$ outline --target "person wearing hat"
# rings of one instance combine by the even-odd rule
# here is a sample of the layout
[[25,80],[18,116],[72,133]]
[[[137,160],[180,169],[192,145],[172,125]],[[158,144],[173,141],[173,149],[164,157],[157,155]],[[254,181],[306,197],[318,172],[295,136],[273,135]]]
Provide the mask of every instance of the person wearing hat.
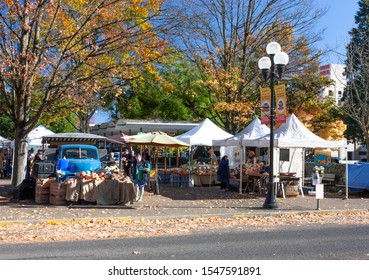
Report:
[[33,164],[33,161],[35,156],[34,152],[34,148],[32,148],[28,151],[27,158],[26,170],[26,174],[25,178],[27,179],[31,178],[31,172]]

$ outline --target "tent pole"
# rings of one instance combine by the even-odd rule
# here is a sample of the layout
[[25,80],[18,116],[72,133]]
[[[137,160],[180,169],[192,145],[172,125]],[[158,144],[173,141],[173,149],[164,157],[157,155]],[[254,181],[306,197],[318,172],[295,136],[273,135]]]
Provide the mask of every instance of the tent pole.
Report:
[[155,157],[155,176],[156,184],[155,188],[156,186],[155,194],[159,195],[160,193],[159,188],[158,173],[158,157],[155,153],[157,152],[155,149],[154,155]]
[[241,149],[241,154],[240,169],[240,180],[239,189],[239,193],[242,193],[242,188],[243,172],[243,168],[242,170],[243,162],[243,147],[244,146],[240,145]]
[[164,170],[167,171],[167,149],[168,148],[164,147]]
[[303,152],[302,157],[303,160],[302,165],[302,187],[304,186],[305,172],[305,159],[306,161],[305,156],[305,148],[302,148],[302,154]]
[[211,145],[210,154],[210,178],[209,187],[211,187],[212,183],[212,170],[213,156],[212,151],[212,147]]
[[302,181],[300,182],[300,186],[302,194],[303,199],[304,198],[303,189],[304,184],[305,170],[305,148],[302,148],[302,160],[303,158],[302,165]]
[[348,151],[347,147],[345,147],[346,153],[346,175],[345,186],[346,184],[345,193],[345,199],[348,199],[348,175],[349,177],[348,168],[348,154],[347,149]]
[[122,145],[119,145],[119,168],[121,171],[122,167],[122,160],[121,162],[122,156]]
[[177,147],[177,154],[176,165],[177,169],[179,166],[179,147]]

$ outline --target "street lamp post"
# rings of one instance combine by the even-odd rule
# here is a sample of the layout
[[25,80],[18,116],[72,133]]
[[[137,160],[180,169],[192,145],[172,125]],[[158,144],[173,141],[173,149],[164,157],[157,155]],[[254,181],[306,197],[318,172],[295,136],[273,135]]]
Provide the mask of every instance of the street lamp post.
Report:
[[274,209],[278,208],[275,196],[274,183],[274,129],[275,107],[275,96],[274,87],[275,79],[281,78],[284,66],[287,64],[289,59],[287,54],[285,52],[281,52],[281,47],[277,42],[272,42],[267,45],[266,51],[269,57],[263,57],[259,60],[258,65],[262,72],[265,82],[269,79],[270,81],[271,98],[270,107],[270,136],[269,159],[269,178],[268,189],[266,199],[263,205],[263,208],[270,209]]

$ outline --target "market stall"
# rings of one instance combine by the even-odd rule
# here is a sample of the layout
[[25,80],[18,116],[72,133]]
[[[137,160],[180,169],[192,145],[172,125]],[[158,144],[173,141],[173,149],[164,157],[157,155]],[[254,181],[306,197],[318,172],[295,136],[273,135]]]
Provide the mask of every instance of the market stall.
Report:
[[[254,162],[249,162],[244,165],[245,154],[244,147],[246,147],[243,143],[244,140],[257,139],[266,135],[269,133],[269,128],[261,123],[259,119],[254,119],[249,125],[240,132],[233,136],[223,139],[217,140],[213,140],[213,146],[219,146],[234,147],[232,152],[237,153],[237,157],[234,157],[236,164],[234,164],[236,171],[236,175],[238,175],[239,192],[242,192],[243,187],[242,184],[246,184],[248,180],[247,178],[244,179],[243,177],[250,173],[259,173],[259,168],[258,163]],[[240,172],[240,168],[236,166],[242,166],[241,170],[244,172]]]
[[135,188],[133,183],[130,179],[126,178],[97,179],[93,179],[77,178],[77,179],[66,182],[66,200],[69,202],[77,202],[82,201],[95,203],[98,205],[114,205],[119,204],[124,205],[131,202],[135,199]]
[[[192,151],[194,146],[204,146],[213,147],[213,140],[219,140],[231,137],[233,135],[225,131],[214,124],[211,120],[207,118],[197,126],[183,134],[176,136],[176,138],[186,143],[191,146],[190,150],[191,160],[193,159],[192,155]],[[204,178],[203,182],[207,182],[210,186],[216,179],[216,174],[212,174],[215,172],[209,172],[209,180],[206,175],[203,176]],[[213,166],[214,161],[211,157],[209,169],[213,170],[217,166]]]
[[[189,146],[188,144],[168,135],[165,133],[158,131],[156,132],[152,132],[144,134],[133,136],[128,136],[124,138],[125,141],[130,144],[146,145],[151,146],[175,147],[179,148],[180,147],[185,147]],[[157,165],[158,156],[156,156],[155,169],[156,169],[155,176],[156,186],[155,193],[159,195],[159,182],[158,178],[160,177]],[[166,170],[166,163],[165,166],[164,170]]]
[[133,183],[129,178],[121,177],[116,174],[112,177],[108,176],[106,177],[95,174],[85,176],[78,176],[75,178],[71,178],[62,182],[57,182],[55,178],[43,179],[38,179],[36,185],[35,202],[42,204],[62,205],[71,204],[75,205],[84,204],[111,205],[124,205],[131,202],[135,199],[135,188]]
[[[274,174],[285,173],[295,173],[297,178],[299,178],[299,184],[302,184],[304,176],[304,163],[305,165],[304,152],[304,148],[334,148],[338,149],[347,147],[347,141],[328,141],[321,138],[313,133],[300,122],[293,113],[287,120],[286,123],[282,124],[275,132],[275,137],[274,144],[275,150],[274,165]],[[269,147],[270,143],[270,136],[268,135],[255,139],[242,139],[242,146]],[[349,189],[346,186],[346,197]]]

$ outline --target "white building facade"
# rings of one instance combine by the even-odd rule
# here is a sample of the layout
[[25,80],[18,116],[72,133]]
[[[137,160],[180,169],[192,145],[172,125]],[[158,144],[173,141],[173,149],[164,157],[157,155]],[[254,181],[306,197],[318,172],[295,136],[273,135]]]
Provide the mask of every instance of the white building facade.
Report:
[[322,99],[323,98],[327,98],[329,97],[334,99],[335,100],[335,104],[339,106],[345,89],[347,84],[346,77],[344,74],[345,69],[345,65],[343,64],[328,64],[320,67],[320,75],[328,78],[333,81],[332,85],[328,87],[327,86],[321,94]]

